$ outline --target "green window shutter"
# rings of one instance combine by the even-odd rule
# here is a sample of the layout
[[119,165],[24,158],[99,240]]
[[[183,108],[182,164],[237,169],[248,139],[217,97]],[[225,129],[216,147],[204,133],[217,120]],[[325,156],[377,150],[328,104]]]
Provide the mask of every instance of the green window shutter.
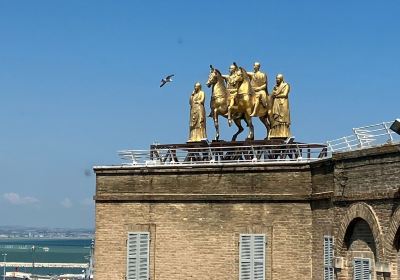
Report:
[[265,236],[263,235],[253,235],[253,260],[254,258],[253,265],[253,279],[258,280],[264,280],[265,278]]
[[362,268],[363,276],[362,280],[370,280],[371,278],[371,274],[370,269],[371,271],[370,263],[370,259],[363,259],[362,262]]
[[240,280],[251,280],[251,236],[249,235],[241,235],[240,238],[240,246],[239,250],[240,258],[240,268],[239,266],[240,273],[239,271],[240,276]]
[[356,280],[371,280],[371,274],[370,259],[366,258],[355,258],[353,262],[354,270],[353,275],[353,279]]
[[239,274],[240,280],[265,280],[265,249],[266,239],[265,235],[257,234],[240,234],[240,246],[239,250],[240,258]]
[[334,248],[333,237],[331,236],[324,236],[324,280],[334,280],[334,269],[333,265],[334,255]]
[[149,232],[128,232],[127,249],[127,280],[149,280],[149,244],[150,236]]

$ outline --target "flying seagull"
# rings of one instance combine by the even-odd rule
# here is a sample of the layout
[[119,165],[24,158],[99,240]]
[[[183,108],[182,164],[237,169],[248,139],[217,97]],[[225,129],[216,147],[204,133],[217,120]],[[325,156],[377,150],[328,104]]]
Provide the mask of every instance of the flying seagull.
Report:
[[171,79],[174,75],[175,74],[170,74],[172,75],[169,75],[161,80],[161,82],[160,87],[164,86],[167,82],[172,82],[172,79]]

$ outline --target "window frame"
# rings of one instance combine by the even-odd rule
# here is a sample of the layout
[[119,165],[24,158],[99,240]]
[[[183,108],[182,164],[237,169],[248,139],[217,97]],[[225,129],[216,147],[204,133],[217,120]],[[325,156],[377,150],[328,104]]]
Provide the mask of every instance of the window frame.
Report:
[[[360,257],[354,257],[353,260],[353,280],[371,280],[372,278],[372,271],[371,264],[372,266],[372,261],[370,258]],[[361,278],[354,278],[357,276],[355,275],[356,269],[356,261],[358,261],[358,259],[361,263],[361,267],[360,268],[361,274]],[[363,264],[366,260],[368,263],[368,276],[366,279],[364,276],[364,269],[366,269]]]
[[[126,260],[126,280],[148,280],[150,276],[150,245],[151,233],[148,231],[130,231],[127,233]],[[140,273],[139,269],[140,259],[144,259],[140,256],[141,249],[140,251],[140,237],[144,235],[147,235],[147,242],[146,247],[147,245],[146,252],[147,250],[146,257],[146,279],[140,278]],[[136,274],[133,278],[129,277],[130,261],[129,262],[130,258],[129,252],[130,248],[130,236],[133,235],[137,235],[137,239],[136,244],[131,244],[135,246],[136,246],[137,253],[136,254]]]
[[[267,263],[266,259],[267,253],[267,234],[253,234],[247,233],[245,234],[240,234],[239,237],[239,280],[245,280],[248,278],[243,278],[242,273],[242,263],[249,263],[250,265],[250,279],[256,279],[254,276],[255,268],[255,263],[262,263],[262,278],[256,278],[259,280],[266,280],[266,267]],[[262,249],[262,259],[255,259],[255,237],[263,237],[262,244],[263,244]],[[243,237],[250,237],[249,249],[250,259],[243,258]]]

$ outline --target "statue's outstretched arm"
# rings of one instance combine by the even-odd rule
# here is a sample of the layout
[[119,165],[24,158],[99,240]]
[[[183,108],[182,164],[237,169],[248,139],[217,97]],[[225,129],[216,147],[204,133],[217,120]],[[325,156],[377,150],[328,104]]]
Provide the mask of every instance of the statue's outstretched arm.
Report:
[[246,72],[250,79],[252,79],[255,73],[253,72]]

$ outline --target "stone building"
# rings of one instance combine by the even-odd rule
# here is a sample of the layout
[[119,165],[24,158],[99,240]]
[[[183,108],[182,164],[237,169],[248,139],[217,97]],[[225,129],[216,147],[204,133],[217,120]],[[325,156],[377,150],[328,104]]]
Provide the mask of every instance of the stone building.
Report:
[[376,147],[334,154],[330,157],[310,162],[282,162],[251,164],[204,165],[182,166],[178,165],[160,166],[95,166],[96,180],[96,219],[95,280],[124,279],[158,279],[162,280],[193,279],[264,279],[268,280],[375,279],[400,279],[400,202],[399,198],[400,178],[400,144],[388,144]]

